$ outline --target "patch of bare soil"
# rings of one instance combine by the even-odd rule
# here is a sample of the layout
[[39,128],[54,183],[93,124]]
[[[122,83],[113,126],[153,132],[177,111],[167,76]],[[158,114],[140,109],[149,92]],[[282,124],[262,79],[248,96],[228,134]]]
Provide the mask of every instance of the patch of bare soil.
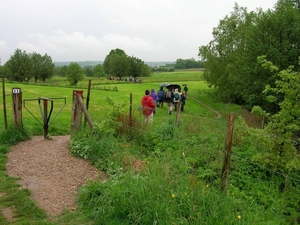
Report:
[[3,210],[2,208],[2,212],[1,210],[3,216],[5,217],[7,221],[11,222],[15,221],[14,214],[13,215],[13,210],[10,208],[4,208]]
[[21,178],[19,182],[22,188],[28,188],[31,192],[31,196],[41,208],[45,210],[48,215],[52,216],[59,215],[64,209],[75,210],[76,208],[76,195],[79,187],[85,183],[90,179],[94,180],[103,178],[103,174],[90,165],[88,161],[74,157],[69,154],[69,148],[70,135],[66,136],[55,136],[50,139],[46,139],[42,136],[35,136],[30,140],[22,142],[12,147],[9,153],[7,154],[8,158],[6,169],[9,176]]

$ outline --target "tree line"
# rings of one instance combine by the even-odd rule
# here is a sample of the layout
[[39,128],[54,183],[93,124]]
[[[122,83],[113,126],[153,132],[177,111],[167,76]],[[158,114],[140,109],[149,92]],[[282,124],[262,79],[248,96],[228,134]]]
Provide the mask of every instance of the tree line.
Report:
[[177,59],[175,63],[168,63],[164,66],[149,66],[142,60],[136,57],[127,55],[124,50],[116,48],[110,51],[106,57],[102,65],[98,64],[94,66],[86,66],[82,67],[78,63],[74,62],[68,65],[56,66],[53,64],[51,56],[46,54],[43,56],[35,52],[31,53],[17,49],[4,66],[0,66],[0,77],[5,76],[8,80],[22,82],[27,82],[34,78],[35,82],[39,80],[44,82],[48,79],[50,79],[55,75],[67,78],[72,85],[76,84],[86,76],[89,77],[104,77],[104,76],[120,78],[127,77],[145,77],[150,76],[152,72],[172,72],[176,69],[203,68],[204,66],[203,62],[197,61],[193,58],[189,59]]
[[82,68],[77,62],[73,62],[67,66],[60,66],[56,67],[52,60],[51,56],[45,54],[43,56],[35,52],[29,53],[20,49],[16,49],[14,53],[6,63],[4,66],[0,66],[0,75],[6,77],[8,80],[20,82],[28,82],[32,79],[34,79],[36,83],[39,79],[44,82],[48,79],[51,79],[55,74],[59,76],[66,77],[71,85],[76,85],[79,81],[83,80],[85,76],[92,77],[101,77],[105,76],[116,77],[141,77],[150,76],[150,67],[144,63],[141,59],[133,56],[128,57],[124,50],[118,49],[111,50],[105,59],[103,65],[99,64],[93,67],[86,67]]
[[236,103],[243,105],[250,110],[266,119],[262,125],[266,135],[265,141],[266,147],[264,151],[255,156],[256,160],[260,161],[269,168],[278,172],[293,171],[299,173],[300,147],[300,106],[299,102],[300,96],[300,31],[299,27],[300,21],[300,0],[279,0],[275,5],[273,10],[268,10],[264,12],[260,9],[255,12],[248,13],[246,8],[240,7],[236,4],[232,13],[220,21],[218,27],[213,29],[213,39],[208,45],[199,47],[199,54],[205,65],[204,77],[208,84],[214,88],[217,97],[222,101]]
[[151,67],[151,71],[154,72],[172,72],[176,70],[174,69],[183,69],[200,68],[204,68],[204,63],[201,61],[197,61],[193,58],[187,59],[182,59],[180,58],[176,60],[175,63],[167,63],[167,64],[163,66],[159,66]]
[[27,53],[17,48],[14,53],[1,69],[2,71],[2,76],[4,76],[8,79],[12,81],[23,82],[27,82],[32,79],[36,80],[41,80],[44,82],[49,79],[53,76],[53,71],[55,66],[52,62],[51,56],[44,54],[43,56],[35,52],[31,53]]
[[[293,66],[295,71],[299,71],[300,67],[298,63],[298,59],[300,55],[300,2],[293,0],[279,0],[275,5],[273,10],[268,10],[264,12],[260,9],[255,12],[247,12],[247,8],[239,7],[236,3],[232,13],[220,21],[218,26],[213,29],[213,40],[208,45],[199,47],[199,55],[204,63],[205,68],[204,77],[210,86],[214,88],[217,96],[221,101],[241,104],[250,109],[257,105],[272,113],[276,113],[280,108],[278,104],[267,100],[267,96],[264,90],[267,85],[274,87],[276,81],[281,79],[278,74],[264,68],[258,59],[259,56],[265,56],[267,61],[272,62],[280,71],[286,69],[290,66]],[[276,96],[281,100],[284,96],[279,92]]]

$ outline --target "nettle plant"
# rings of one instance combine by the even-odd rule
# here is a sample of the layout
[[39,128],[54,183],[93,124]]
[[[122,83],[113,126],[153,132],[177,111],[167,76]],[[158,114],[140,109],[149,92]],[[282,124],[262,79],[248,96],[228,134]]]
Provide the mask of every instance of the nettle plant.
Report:
[[95,123],[93,130],[94,134],[101,136],[104,136],[115,135],[117,131],[121,126],[122,128],[122,121],[120,121],[120,119],[124,113],[125,112],[124,108],[126,104],[127,103],[119,103],[115,102],[112,98],[106,97],[106,100],[109,105],[113,107],[111,112],[110,110],[106,118],[102,120]]

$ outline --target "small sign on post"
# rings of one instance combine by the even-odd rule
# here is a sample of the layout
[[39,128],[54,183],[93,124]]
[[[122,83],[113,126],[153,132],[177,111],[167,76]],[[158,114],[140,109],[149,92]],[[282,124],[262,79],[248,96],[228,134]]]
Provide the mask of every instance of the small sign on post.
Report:
[[22,93],[21,88],[12,88],[12,109],[13,116],[12,114],[13,120],[13,124],[17,126],[22,126]]

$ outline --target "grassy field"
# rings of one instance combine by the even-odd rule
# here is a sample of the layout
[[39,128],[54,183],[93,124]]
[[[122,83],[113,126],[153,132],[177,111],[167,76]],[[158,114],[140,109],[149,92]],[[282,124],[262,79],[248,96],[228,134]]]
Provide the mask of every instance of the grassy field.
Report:
[[[157,73],[148,78],[142,78],[143,83],[135,83],[112,81],[102,78],[93,78],[90,96],[89,112],[95,124],[93,132],[85,128],[73,136],[70,145],[70,151],[75,156],[79,156],[89,160],[98,169],[106,173],[109,178],[104,182],[92,182],[80,188],[78,196],[78,210],[74,212],[67,211],[56,218],[50,218],[30,200],[28,191],[19,189],[14,180],[5,173],[6,154],[9,150],[9,146],[23,140],[29,139],[31,135],[43,135],[42,125],[27,111],[23,109],[23,125],[30,134],[21,130],[9,129],[0,135],[0,166],[1,192],[7,193],[7,197],[0,197],[0,209],[13,205],[17,212],[15,224],[64,224],[68,225],[91,224],[180,224],[184,225],[197,224],[231,224],[298,224],[300,216],[299,209],[299,184],[292,179],[296,177],[297,171],[289,171],[287,176],[283,171],[279,174],[265,167],[261,154],[272,148],[272,141],[263,129],[250,128],[239,115],[244,115],[244,111],[237,105],[220,103],[213,98],[213,93],[202,79],[202,71],[178,71],[173,73]],[[21,88],[26,107],[37,119],[41,120],[38,98],[66,98],[66,106],[62,99],[54,99],[53,117],[57,116],[50,125],[49,134],[54,135],[70,134],[72,107],[72,90],[83,90],[84,101],[87,95],[88,79],[79,83],[77,87],[70,87],[64,78],[54,77],[50,82],[23,84],[6,82],[5,86],[7,101],[8,120],[11,126],[11,88]],[[175,126],[175,113],[168,115],[166,107],[158,108],[152,126],[146,126],[143,122],[143,116],[138,109],[146,89],[158,89],[162,82],[183,84],[187,84],[189,89],[185,112],[181,113],[179,126]],[[224,157],[224,147],[227,126],[226,115],[231,112],[235,113],[235,119],[229,184],[225,192],[220,192],[220,178]],[[130,95],[132,95],[132,105],[134,113],[134,126],[130,127],[126,125],[130,106]],[[143,166],[140,171],[135,170],[134,162],[141,162]],[[5,220],[0,214],[0,223],[5,224]],[[4,124],[2,119],[0,127],[3,131]],[[2,101],[0,115],[3,119]],[[222,115],[219,119],[215,110]]]
[[[127,105],[123,108],[129,112],[130,108],[130,97],[132,94],[132,107],[135,114],[140,114],[139,107],[143,96],[146,89],[158,91],[160,83],[166,82],[170,83],[187,84],[189,89],[185,112],[181,115],[183,119],[187,117],[203,117],[212,118],[216,117],[216,113],[196,101],[196,99],[200,100],[206,104],[216,109],[222,114],[223,119],[228,112],[237,111],[240,107],[233,105],[225,105],[221,103],[214,102],[208,94],[212,92],[207,86],[205,82],[201,80],[201,72],[187,71],[186,72],[164,73],[157,73],[149,78],[144,78],[142,83],[110,81],[105,78],[95,78],[91,79],[91,88],[89,104],[89,112],[93,120],[97,120],[108,115],[106,114],[114,109],[107,102],[107,98],[110,98],[117,103]],[[8,122],[12,122],[12,98],[11,96],[12,88],[21,88],[24,107],[24,103],[27,109],[23,108],[23,122],[24,126],[29,128],[33,135],[43,134],[43,126],[39,123],[43,123],[40,108],[42,108],[42,102],[39,103],[38,98],[62,98],[53,100],[53,110],[50,120],[52,121],[49,127],[49,133],[52,135],[70,134],[70,127],[72,111],[72,96],[73,90],[83,90],[84,101],[86,101],[88,84],[89,80],[87,79],[79,83],[77,87],[71,87],[67,85],[62,86],[54,86],[51,84],[59,82],[61,85],[66,84],[66,81],[60,77],[56,77],[48,83],[26,84],[5,82],[5,85]],[[155,117],[155,124],[163,121],[167,115],[167,109],[166,108],[158,108]],[[3,101],[1,97],[0,114],[0,118],[3,118]],[[4,118],[0,122],[0,127],[4,128]],[[50,110],[50,102],[48,107]]]

